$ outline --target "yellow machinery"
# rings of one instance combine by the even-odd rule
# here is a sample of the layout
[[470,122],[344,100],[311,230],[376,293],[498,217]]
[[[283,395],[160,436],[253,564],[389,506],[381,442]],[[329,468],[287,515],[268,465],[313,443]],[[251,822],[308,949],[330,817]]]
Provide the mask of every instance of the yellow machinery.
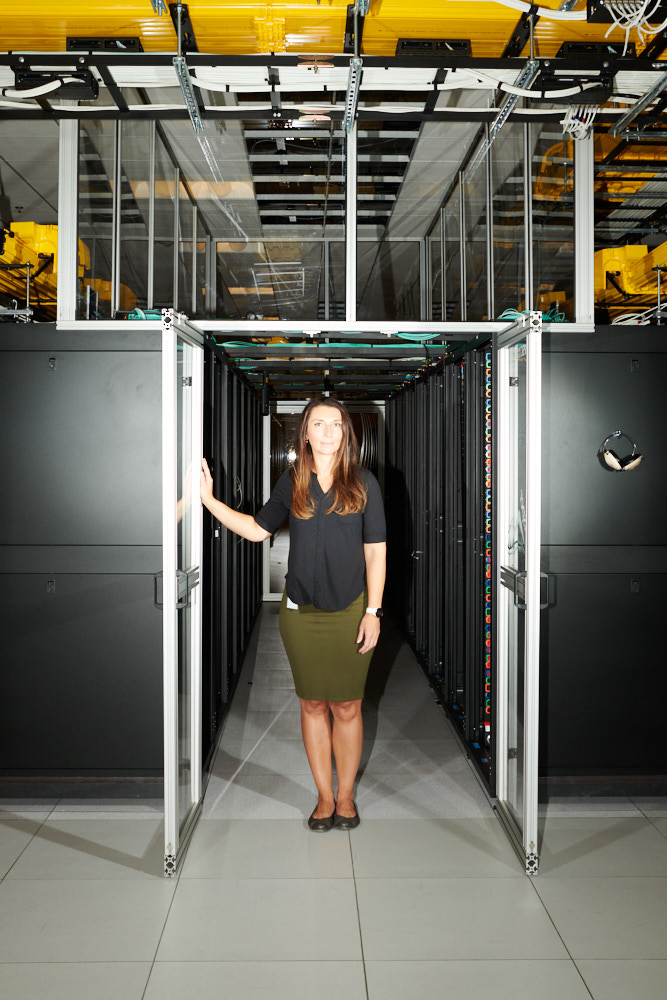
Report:
[[[0,255],[0,292],[48,316],[56,316],[58,240],[58,225],[42,225],[32,222],[16,222],[4,231]],[[90,255],[84,243],[79,239],[79,253],[78,276],[82,278],[86,267],[90,266]],[[27,293],[29,271],[29,295]]]
[[[58,251],[58,225],[42,225],[32,222],[17,222],[5,229],[0,247],[0,292],[39,313],[53,319],[56,314]],[[97,294],[98,302],[111,302],[111,282],[100,279],[84,279],[90,268],[90,253],[86,243],[78,239],[78,267],[79,291],[83,292],[84,284]],[[121,285],[119,291],[119,309],[127,313],[137,305],[136,295],[127,286]]]
[[[656,267],[665,268],[664,276],[667,280],[667,241],[651,251],[644,245],[631,245],[598,251],[594,256],[594,277],[596,306],[607,308],[611,316],[653,307],[657,304],[658,277]],[[661,299],[667,297],[667,281],[661,281]]]
[[[616,147],[621,147],[614,161],[619,166],[618,170],[606,170],[597,174],[594,181],[594,193],[618,194],[621,202],[625,196],[636,194],[655,174],[657,169],[662,169],[667,158],[667,145],[634,143],[615,138],[606,133],[594,135],[594,152],[596,164],[606,160]],[[542,158],[533,187],[533,198],[539,201],[554,201],[574,191],[573,139],[551,145]],[[623,169],[623,160],[634,162],[631,173]],[[636,161],[642,161],[642,167],[636,167]]]

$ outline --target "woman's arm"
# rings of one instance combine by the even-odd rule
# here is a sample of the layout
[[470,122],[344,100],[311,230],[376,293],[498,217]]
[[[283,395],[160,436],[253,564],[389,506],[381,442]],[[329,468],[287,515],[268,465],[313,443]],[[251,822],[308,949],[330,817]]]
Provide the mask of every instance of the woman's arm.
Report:
[[[386,542],[364,543],[364,551],[369,607],[381,607],[386,574]],[[361,621],[357,638],[357,643],[362,643],[359,652],[364,654],[376,646],[379,638],[380,630],[380,619],[373,615],[365,614]]]
[[260,526],[251,515],[245,514],[226,505],[213,497],[213,480],[206,460],[202,458],[202,467],[200,479],[200,494],[202,503],[223,526],[246,539],[255,542],[261,542],[270,537],[271,533]]

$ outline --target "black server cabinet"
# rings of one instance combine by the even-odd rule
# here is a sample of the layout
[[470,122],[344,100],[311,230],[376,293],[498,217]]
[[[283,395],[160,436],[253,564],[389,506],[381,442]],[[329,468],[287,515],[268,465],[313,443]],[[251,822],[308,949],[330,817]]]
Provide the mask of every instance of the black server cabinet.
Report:
[[161,570],[161,357],[159,336],[150,333],[125,336],[105,330],[92,334],[57,333],[52,325],[1,328],[0,407],[3,430],[0,456],[6,485],[0,493],[0,572],[3,666],[0,678],[0,772],[5,776],[157,777],[162,773],[162,689],[161,616],[154,606],[155,576]]
[[[667,773],[667,744],[660,718],[665,664],[661,607],[666,584],[667,529],[664,513],[667,477],[664,461],[664,430],[661,410],[667,376],[667,345],[662,328],[598,327],[594,335],[545,334],[543,372],[543,470],[542,569],[551,579],[551,600],[542,617],[540,755],[543,777],[555,783],[565,775],[595,782],[625,776],[629,779]],[[644,458],[635,471],[611,471],[598,454],[605,439],[618,429],[631,436]]]
[[[156,604],[156,577],[162,567],[161,462],[161,336],[155,331],[124,333],[101,327],[93,332],[56,332],[54,325],[0,327],[0,409],[3,431],[0,455],[6,486],[0,493],[0,625],[4,642],[0,681],[0,775],[5,789],[23,789],[26,781],[54,780],[62,790],[66,778],[111,790],[141,780],[141,794],[160,793],[163,762],[162,709],[162,616]],[[261,547],[237,540],[206,514],[201,578],[203,614],[203,760],[210,758],[261,599]],[[259,399],[212,349],[205,353],[204,450],[213,467],[217,495],[238,507],[240,495],[254,511],[261,503],[261,420]]]

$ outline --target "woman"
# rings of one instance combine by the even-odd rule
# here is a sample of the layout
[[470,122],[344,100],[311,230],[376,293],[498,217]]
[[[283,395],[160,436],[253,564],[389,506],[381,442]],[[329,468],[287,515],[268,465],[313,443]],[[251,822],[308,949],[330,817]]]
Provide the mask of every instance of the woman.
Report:
[[[264,541],[281,526],[289,512],[290,522],[290,550],[285,591],[280,608],[280,627],[301,705],[301,727],[306,752],[318,792],[318,802],[307,823],[314,832],[356,828],[360,821],[352,793],[362,753],[363,733],[361,706],[371,656],[379,638],[386,567],[385,521],[378,481],[358,464],[358,446],[347,410],[330,396],[311,400],[303,410],[297,431],[296,458],[292,468],[281,476],[268,501],[255,517],[231,509],[213,497],[213,482],[206,462],[202,461],[201,501],[224,526],[251,541]],[[333,786],[332,751],[336,762],[337,798]]]

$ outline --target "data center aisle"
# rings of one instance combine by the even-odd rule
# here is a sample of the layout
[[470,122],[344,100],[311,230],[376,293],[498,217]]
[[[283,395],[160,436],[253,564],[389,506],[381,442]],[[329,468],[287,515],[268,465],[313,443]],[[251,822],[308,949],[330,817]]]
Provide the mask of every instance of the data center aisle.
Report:
[[357,797],[362,824],[356,831],[311,834],[305,823],[316,799],[300,738],[298,709],[278,633],[277,604],[263,608],[222,735],[201,818],[178,879],[163,879],[159,803],[0,802],[0,1000],[200,1000],[316,997],[321,1000],[479,999],[510,1000],[663,1000],[667,969],[667,800],[592,800],[587,803],[553,802],[545,809],[541,875],[526,877],[410,651],[387,626],[369,681],[364,759]]

